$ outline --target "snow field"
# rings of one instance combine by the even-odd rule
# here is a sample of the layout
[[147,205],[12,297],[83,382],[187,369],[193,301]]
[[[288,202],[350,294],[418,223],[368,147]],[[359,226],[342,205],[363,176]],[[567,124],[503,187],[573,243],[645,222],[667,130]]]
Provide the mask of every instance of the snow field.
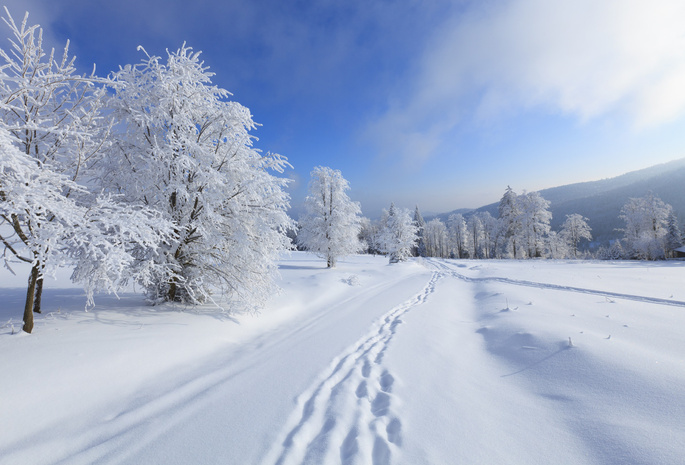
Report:
[[85,314],[83,293],[59,281],[47,284],[44,315],[38,317],[33,335],[10,334],[25,293],[8,279],[0,281],[0,394],[0,464],[181,463],[294,464],[434,464],[451,463],[678,464],[685,454],[685,338],[685,301],[681,290],[685,272],[682,262],[610,262],[422,260],[388,266],[385,257],[355,256],[339,262],[336,269],[326,271],[324,262],[306,253],[295,253],[280,260],[282,292],[259,314],[223,313],[211,307],[147,307],[136,293],[96,297],[96,308]]

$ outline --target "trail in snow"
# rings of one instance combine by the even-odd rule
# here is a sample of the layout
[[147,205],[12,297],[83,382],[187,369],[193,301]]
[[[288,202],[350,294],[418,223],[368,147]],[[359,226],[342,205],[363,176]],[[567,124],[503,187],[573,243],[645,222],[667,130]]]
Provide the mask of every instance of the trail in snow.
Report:
[[447,273],[451,276],[464,281],[473,283],[492,282],[497,282],[512,285],[571,292],[595,295],[610,298],[616,298],[640,302],[655,304],[685,307],[685,302],[669,299],[635,295],[598,290],[530,281],[499,277],[471,277],[461,274],[446,263],[431,259],[426,260],[437,269]]
[[434,291],[442,273],[433,271],[431,279],[418,295],[391,310],[358,342],[332,361],[327,371],[323,373],[320,379],[297,399],[298,406],[287,423],[276,446],[269,452],[262,463],[268,465],[339,463],[350,465],[359,463],[379,465],[390,465],[393,454],[402,446],[402,421],[393,406],[396,401],[393,394],[394,376],[383,364],[384,355],[406,313],[425,302]]

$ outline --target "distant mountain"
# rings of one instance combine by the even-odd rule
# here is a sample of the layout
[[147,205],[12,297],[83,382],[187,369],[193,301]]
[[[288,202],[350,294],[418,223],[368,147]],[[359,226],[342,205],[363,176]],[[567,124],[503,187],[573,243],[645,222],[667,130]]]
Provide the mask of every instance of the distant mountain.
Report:
[[[642,197],[650,191],[672,206],[681,223],[685,220],[685,158],[631,172],[612,178],[596,181],[576,183],[538,191],[546,200],[550,201],[550,209],[553,216],[551,224],[553,230],[559,231],[568,214],[578,213],[588,218],[595,243],[605,243],[613,239],[622,237],[622,232],[616,230],[623,227],[624,223],[619,217],[621,209],[630,198]],[[451,213],[461,213],[466,217],[474,212],[487,211],[496,217],[498,202],[473,210],[463,209],[437,216],[445,221]]]
[[[455,214],[461,214],[465,217],[468,217],[468,215],[476,211],[478,211],[474,209],[463,208],[457,209],[446,213],[427,215],[423,215],[426,222],[436,218],[438,218],[446,224],[448,219],[450,215]],[[495,206],[495,212],[497,209],[495,204]],[[486,208],[485,206],[480,208]]]

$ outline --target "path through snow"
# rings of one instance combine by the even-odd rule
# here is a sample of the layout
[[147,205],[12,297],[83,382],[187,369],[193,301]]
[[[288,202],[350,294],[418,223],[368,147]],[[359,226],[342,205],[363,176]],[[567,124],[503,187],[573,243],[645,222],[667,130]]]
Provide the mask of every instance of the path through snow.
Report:
[[[274,465],[323,464],[363,465],[480,463],[571,464],[676,464],[685,456],[685,358],[684,263],[426,260],[390,266],[383,257],[357,256],[340,262],[337,270],[327,270],[312,255],[297,253],[281,262],[283,293],[260,315],[218,315],[212,310],[147,309],[135,294],[123,294],[123,302],[102,296],[93,312],[83,313],[78,290],[47,290],[46,317],[38,318],[35,335],[11,334],[10,325],[0,326],[0,393],[0,464],[135,464],[228,463]],[[11,323],[23,289],[0,288],[0,317]]]

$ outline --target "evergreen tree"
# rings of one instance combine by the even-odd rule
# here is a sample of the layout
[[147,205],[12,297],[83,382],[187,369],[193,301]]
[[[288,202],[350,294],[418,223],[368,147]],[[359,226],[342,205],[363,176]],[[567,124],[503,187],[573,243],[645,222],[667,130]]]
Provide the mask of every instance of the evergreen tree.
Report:
[[682,238],[680,229],[677,217],[672,209],[668,216],[667,221],[666,251],[669,257],[673,257],[676,249],[682,246]]
[[396,208],[392,202],[389,210],[384,213],[381,222],[382,226],[380,232],[379,243],[382,247],[382,251],[388,255],[390,263],[395,263],[407,260],[411,255],[412,248],[415,246],[418,239],[417,228],[414,224],[409,210]]
[[426,246],[424,238],[424,229],[426,224],[419,210],[418,204],[417,206],[416,204],[413,220],[414,225],[417,227],[418,235],[418,240],[416,245],[413,250],[413,256],[417,257],[419,256],[423,257],[426,256]]
[[509,185],[498,205],[498,217],[501,222],[504,241],[503,246],[507,248],[508,253],[514,258],[518,257],[520,253],[518,241],[518,236],[521,230],[520,217],[520,211],[518,201],[518,196]]

